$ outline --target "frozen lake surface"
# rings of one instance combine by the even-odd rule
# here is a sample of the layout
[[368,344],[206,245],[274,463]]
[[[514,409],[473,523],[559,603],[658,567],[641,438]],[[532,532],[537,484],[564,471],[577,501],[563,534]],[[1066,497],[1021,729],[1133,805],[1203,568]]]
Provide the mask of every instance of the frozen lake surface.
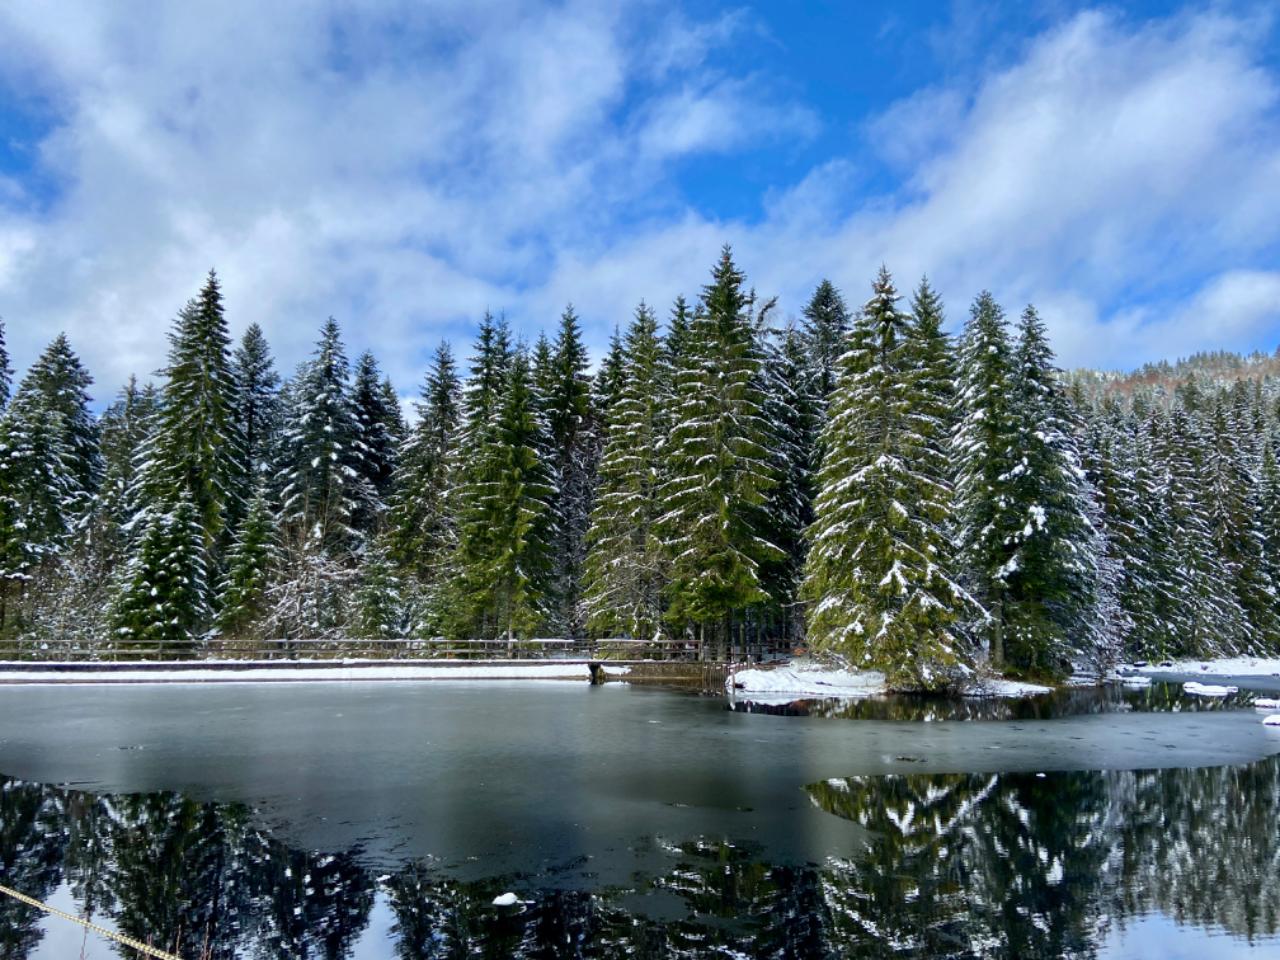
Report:
[[[1221,699],[1189,698],[1167,684],[1129,692],[1076,691],[1028,702],[857,701],[745,704],[619,684],[488,682],[22,687],[0,689],[0,881],[195,957],[207,942],[216,956],[347,957],[704,955],[867,956],[1274,956],[1280,948],[1280,730],[1263,727],[1244,680],[1241,694]],[[80,956],[82,932],[6,901],[0,904],[0,953],[7,958]],[[117,955],[91,935],[85,956]]]

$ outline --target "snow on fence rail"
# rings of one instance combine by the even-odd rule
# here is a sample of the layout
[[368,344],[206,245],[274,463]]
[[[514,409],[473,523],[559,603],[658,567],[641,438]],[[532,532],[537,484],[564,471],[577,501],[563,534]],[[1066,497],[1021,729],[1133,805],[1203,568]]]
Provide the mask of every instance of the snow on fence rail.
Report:
[[246,642],[214,640],[188,644],[177,644],[158,641],[132,641],[126,644],[69,641],[7,642],[0,645],[0,661],[131,662],[194,659],[240,660],[357,660],[510,659],[687,660],[700,658],[696,643],[669,639],[641,640],[622,638],[595,640],[544,638],[508,642],[505,638],[488,640],[404,639],[370,640],[354,639],[286,639]]

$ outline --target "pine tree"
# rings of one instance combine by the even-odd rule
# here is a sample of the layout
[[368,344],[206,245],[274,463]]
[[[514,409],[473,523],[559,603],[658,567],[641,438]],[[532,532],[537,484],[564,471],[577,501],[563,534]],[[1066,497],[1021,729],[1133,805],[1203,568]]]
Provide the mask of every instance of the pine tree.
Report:
[[130,523],[137,512],[137,453],[148,445],[159,405],[158,393],[152,384],[140,388],[132,375],[117,398],[104,413],[99,423],[104,471],[99,498],[101,508],[120,528]]
[[587,538],[588,549],[584,567],[584,598],[590,630],[598,634],[620,633],[633,638],[648,639],[661,634],[667,558],[656,524],[664,509],[660,491],[665,466],[662,447],[668,429],[669,381],[666,355],[653,311],[642,302],[626,335],[621,389],[617,401],[607,409],[607,439],[599,469],[599,483]]
[[521,349],[512,356],[492,418],[472,441],[472,460],[460,494],[459,542],[454,579],[453,631],[456,636],[478,631],[484,636],[505,636],[510,644],[516,636],[527,636],[546,620],[552,586],[553,488],[549,472],[539,453],[546,448],[546,428],[538,419],[528,353]]
[[24,393],[38,393],[42,398],[42,405],[58,422],[58,444],[64,451],[71,470],[72,484],[67,492],[69,513],[79,518],[87,514],[101,479],[102,466],[96,425],[89,408],[92,399],[86,391],[93,382],[64,334],[58,334],[29,370],[18,390],[19,397]]
[[173,505],[157,505],[147,512],[144,526],[135,551],[124,571],[110,617],[114,639],[121,644],[162,644],[169,648],[165,653],[172,655],[175,647],[188,650],[200,639],[209,616],[205,533],[199,511],[187,491],[182,490]]
[[823,279],[804,309],[804,331],[814,372],[815,395],[821,410],[825,411],[828,400],[836,383],[840,358],[846,348],[845,342],[850,322],[848,311],[841,294],[829,280]]
[[382,545],[374,540],[366,546],[360,569],[360,577],[355,596],[355,625],[357,635],[364,639],[379,640],[400,638],[404,635],[404,611],[401,584]]
[[1019,459],[1019,425],[1011,405],[1014,395],[1014,359],[1002,310],[988,291],[976,298],[961,344],[959,372],[960,386],[960,418],[952,445],[957,463],[956,506],[961,563],[973,583],[972,594],[987,611],[988,650],[992,664],[1000,668],[1004,662],[1005,603],[1016,535],[1025,521],[1018,514],[1011,485]]
[[234,638],[247,634],[259,625],[266,612],[267,591],[277,549],[275,519],[260,488],[249,502],[247,511],[227,555],[227,571],[221,585],[217,624],[224,635]]
[[242,508],[245,487],[243,441],[236,418],[237,392],[231,364],[230,339],[217,276],[211,271],[199,295],[187,304],[179,314],[169,338],[170,349],[160,407],[141,482],[150,502],[175,503],[184,492],[197,512],[206,547],[216,557],[224,542],[228,519]]
[[0,318],[0,413],[8,404],[10,399],[13,373],[10,363],[10,358],[7,350],[3,318]]
[[955,684],[964,655],[955,629],[965,598],[952,573],[952,547],[946,528],[952,494],[938,450],[946,424],[935,415],[940,398],[926,391],[937,383],[921,375],[920,359],[924,352],[909,317],[897,308],[899,298],[887,271],[883,267],[873,287],[873,295],[855,322],[847,351],[844,355],[823,440],[826,453],[821,470],[804,592],[812,604],[808,636],[815,646],[842,654],[859,666],[883,671],[891,688],[934,689]]
[[1095,533],[1088,517],[1088,504],[1075,437],[1074,413],[1061,389],[1044,326],[1034,308],[1028,307],[1020,317],[1018,342],[1014,362],[1013,392],[1018,460],[1005,479],[1015,527],[1005,543],[1014,549],[1002,572],[1005,587],[1002,613],[1006,632],[1004,649],[1007,662],[1021,670],[1051,675],[1061,673],[1072,642],[1083,634],[1094,621],[1096,558],[1092,553]]
[[406,444],[397,471],[387,521],[388,552],[398,569],[404,573],[422,595],[422,610],[416,616],[415,633],[439,629],[447,567],[456,544],[455,491],[460,418],[461,388],[449,344],[443,342],[437,349],[422,390],[417,423]]
[[554,515],[554,564],[550,625],[552,629],[569,637],[582,636],[584,629],[580,592],[586,533],[590,516],[593,478],[591,379],[587,373],[588,360],[576,314],[570,304],[562,314],[553,352],[551,377],[544,399],[546,415],[549,464],[555,488],[552,499]]
[[1259,478],[1258,509],[1263,546],[1264,565],[1267,577],[1273,585],[1280,584],[1280,469],[1273,444],[1267,441],[1264,446]]
[[[623,339],[616,326],[610,338],[609,347],[601,364],[599,371],[592,380],[591,407],[596,425],[605,424],[613,407],[621,397],[625,383],[626,352]],[[603,448],[603,430],[597,430],[597,438],[601,451]]]
[[396,435],[399,423],[398,401],[392,406],[388,406],[388,398],[376,360],[367,350],[357,360],[351,392],[351,401],[356,427],[357,446],[361,453],[360,472],[372,496],[356,522],[358,528],[369,533],[375,530],[385,509],[385,501],[390,492],[396,464]]
[[253,322],[246,330],[233,356],[232,373],[235,386],[237,428],[242,441],[242,472],[249,484],[268,469],[276,433],[279,428],[279,402],[278,393],[280,382],[265,336],[259,325]]
[[361,535],[355,524],[374,496],[365,475],[359,430],[349,391],[349,368],[337,323],[330,317],[323,326],[313,359],[302,367],[287,396],[286,423],[281,440],[282,462],[277,471],[285,481],[280,500],[283,521],[294,529],[296,542],[305,542],[310,550],[335,556],[354,549]]
[[758,515],[775,480],[759,370],[763,362],[748,313],[748,299],[742,290],[743,280],[726,245],[702,296],[702,310],[692,321],[675,376],[674,421],[668,444],[668,477],[661,491],[668,510],[659,523],[672,560],[668,616],[676,624],[697,624],[704,636],[709,626],[723,651],[748,608],[769,599],[761,584],[760,565],[780,556],[780,548],[758,537]]

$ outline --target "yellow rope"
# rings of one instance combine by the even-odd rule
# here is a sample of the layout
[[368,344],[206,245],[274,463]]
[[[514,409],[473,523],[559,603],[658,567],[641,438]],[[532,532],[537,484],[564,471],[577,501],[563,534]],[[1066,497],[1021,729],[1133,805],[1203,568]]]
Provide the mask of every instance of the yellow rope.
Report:
[[57,908],[30,897],[4,885],[0,885],[0,892],[28,905],[73,922],[103,937],[116,942],[158,960],[181,960],[181,958],[132,938],[96,925],[87,920],[65,912]]

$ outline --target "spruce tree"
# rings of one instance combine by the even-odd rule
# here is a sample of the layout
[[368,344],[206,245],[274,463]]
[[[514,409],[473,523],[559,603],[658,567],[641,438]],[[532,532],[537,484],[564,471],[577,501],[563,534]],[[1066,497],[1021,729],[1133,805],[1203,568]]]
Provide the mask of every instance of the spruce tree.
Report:
[[[610,339],[609,346],[598,372],[592,380],[591,408],[597,428],[608,421],[610,412],[621,397],[625,384],[626,350],[620,331],[615,327]],[[603,430],[597,429],[597,440],[601,449],[603,448]]]
[[1088,516],[1089,505],[1076,444],[1074,414],[1060,386],[1044,325],[1033,307],[1028,307],[1020,317],[1014,362],[1013,393],[1018,461],[1006,478],[1009,499],[1007,505],[1015,521],[1007,544],[1013,551],[1002,572],[1004,584],[1005,657],[1010,664],[1024,671],[1051,675],[1061,673],[1072,642],[1084,634],[1094,621],[1096,558],[1093,554],[1095,532]]
[[1012,485],[1014,472],[1020,460],[1018,420],[1012,406],[1014,395],[1014,360],[1003,312],[989,292],[982,292],[975,302],[960,345],[959,392],[960,418],[952,445],[956,464],[956,506],[961,564],[971,579],[974,598],[987,610],[986,631],[990,660],[996,668],[1004,666],[1005,603],[1016,535],[1025,522],[1016,508]]
[[58,334],[29,370],[19,387],[18,394],[37,393],[42,397],[41,406],[56,419],[58,426],[58,442],[70,467],[72,484],[67,493],[69,512],[78,519],[87,514],[101,479],[102,467],[96,423],[90,411],[91,398],[86,390],[93,382],[64,334]]
[[415,616],[414,633],[435,631],[439,626],[448,567],[456,542],[455,491],[460,421],[461,388],[452,353],[446,342],[438,346],[421,392],[417,422],[406,444],[396,472],[387,520],[388,555],[422,597],[422,608]]
[[151,644],[165,644],[167,655],[191,649],[201,637],[209,617],[205,532],[198,509],[187,490],[181,490],[173,504],[157,504],[148,510],[136,548],[123,572],[110,617],[113,636],[117,643],[127,646],[146,642],[148,651],[156,650]]
[[360,568],[360,575],[355,594],[355,613],[354,620],[356,633],[360,638],[372,640],[396,639],[404,636],[404,609],[401,583],[381,542],[373,541],[366,545]]
[[149,502],[175,503],[183,493],[196,510],[206,547],[216,556],[223,546],[228,519],[242,509],[245,486],[243,470],[243,441],[237,421],[237,391],[231,364],[230,339],[217,276],[211,271],[199,295],[187,304],[179,314],[169,338],[170,348],[155,429],[140,480]]
[[675,375],[674,420],[668,443],[668,477],[661,491],[668,510],[659,521],[671,560],[668,617],[677,624],[697,625],[704,639],[709,627],[722,652],[749,608],[769,599],[761,583],[761,564],[779,558],[781,549],[758,536],[759,512],[776,480],[760,372],[763,361],[751,322],[742,277],[726,245],[703,293],[700,313],[693,318]]
[[884,267],[873,286],[873,295],[856,320],[843,358],[822,445],[827,452],[820,472],[815,521],[810,532],[812,547],[806,569],[805,594],[812,604],[808,636],[815,647],[840,653],[860,667],[883,671],[890,686],[899,689],[936,689],[954,684],[965,655],[955,629],[965,597],[953,577],[952,545],[946,529],[952,494],[938,446],[946,424],[936,413],[940,398],[927,392],[938,384],[920,374],[924,345],[917,340],[911,319],[898,309],[898,295]]
[[0,318],[0,413],[8,404],[10,399],[13,373],[6,344],[3,318]]
[[554,486],[540,452],[546,448],[546,430],[537,413],[529,358],[525,350],[517,350],[507,364],[506,376],[491,419],[472,440],[471,461],[460,495],[459,539],[453,580],[452,629],[455,635],[503,636],[510,644],[517,636],[526,637],[546,621],[552,587],[552,534],[554,527]]
[[266,612],[267,591],[277,551],[275,518],[260,488],[252,498],[227,555],[226,572],[220,587],[220,600],[217,624],[224,635],[235,639],[250,633],[259,625]]
[[815,396],[821,410],[825,410],[838,376],[839,359],[846,349],[845,341],[850,322],[848,310],[840,293],[829,280],[824,279],[818,286],[804,310],[804,331],[813,368]]
[[1280,584],[1280,469],[1273,444],[1266,441],[1261,462],[1258,496],[1258,514],[1263,547],[1264,565],[1267,577],[1273,585]]
[[599,469],[599,483],[587,538],[588,549],[584,569],[584,598],[590,630],[598,634],[619,634],[647,640],[661,635],[667,556],[656,524],[664,509],[660,491],[664,470],[663,443],[668,429],[669,383],[666,352],[658,333],[656,315],[642,301],[627,332],[620,394],[607,412],[607,439]]
[[375,497],[365,474],[359,428],[350,396],[349,368],[337,323],[331,317],[323,324],[313,359],[303,366],[288,393],[281,442],[282,461],[277,469],[284,482],[280,497],[282,518],[294,531],[293,541],[306,544],[308,549],[335,556],[352,551],[361,537],[355,523]]
[[554,564],[550,626],[556,633],[571,637],[582,636],[584,628],[580,594],[586,534],[591,508],[593,473],[591,379],[588,373],[588,361],[577,316],[570,304],[562,314],[553,352],[551,377],[544,399],[547,422],[549,465],[555,489],[553,494],[554,524]]
[[279,378],[264,334],[259,325],[253,322],[246,330],[233,356],[232,371],[236,397],[236,421],[242,444],[242,472],[251,489],[256,479],[269,468],[276,433],[279,428]]
[[372,496],[355,524],[368,533],[375,530],[385,509],[385,501],[390,492],[396,464],[397,445],[396,435],[400,423],[397,400],[391,407],[377,362],[372,353],[366,351],[357,360],[351,390],[351,401],[356,427],[356,444],[361,453],[360,472]]

